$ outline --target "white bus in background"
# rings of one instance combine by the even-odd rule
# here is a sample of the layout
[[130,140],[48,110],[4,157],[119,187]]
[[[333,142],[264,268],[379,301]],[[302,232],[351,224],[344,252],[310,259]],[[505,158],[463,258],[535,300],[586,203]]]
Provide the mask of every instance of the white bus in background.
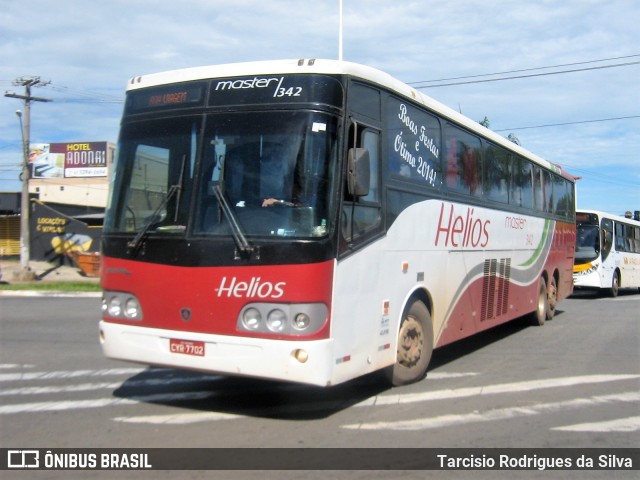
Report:
[[574,273],[574,285],[576,289],[584,288],[608,290],[611,296],[616,297],[620,288],[640,288],[640,221],[596,211],[577,211],[576,217],[577,234]]

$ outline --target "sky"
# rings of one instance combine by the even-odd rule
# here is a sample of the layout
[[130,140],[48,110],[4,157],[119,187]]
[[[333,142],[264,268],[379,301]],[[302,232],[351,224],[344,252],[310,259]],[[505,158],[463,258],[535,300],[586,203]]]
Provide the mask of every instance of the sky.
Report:
[[[342,0],[342,59],[378,68],[477,121],[487,118],[491,129],[504,136],[515,135],[523,147],[578,176],[578,208],[602,210],[617,215],[640,207],[640,1],[628,0]],[[21,77],[40,77],[44,84],[30,93],[53,101],[31,103],[31,143],[116,141],[127,79],[138,75],[195,66],[261,60],[309,58],[339,59],[340,0],[103,0],[0,0],[0,91],[24,94],[24,88],[13,83]],[[22,158],[20,120],[15,111],[25,109],[22,100],[1,96],[0,101],[0,192],[21,190],[18,178]]]

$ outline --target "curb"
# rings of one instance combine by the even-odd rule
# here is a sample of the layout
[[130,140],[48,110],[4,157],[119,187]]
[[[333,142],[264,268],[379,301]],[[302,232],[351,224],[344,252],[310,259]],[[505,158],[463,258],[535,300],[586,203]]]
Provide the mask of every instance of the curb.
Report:
[[17,290],[0,290],[0,297],[38,297],[61,298],[102,298],[102,292],[76,292],[50,291]]

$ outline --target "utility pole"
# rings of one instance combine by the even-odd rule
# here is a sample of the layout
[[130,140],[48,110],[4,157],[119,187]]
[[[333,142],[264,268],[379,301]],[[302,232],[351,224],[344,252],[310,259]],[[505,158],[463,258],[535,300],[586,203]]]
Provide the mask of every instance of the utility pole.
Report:
[[339,0],[339,33],[338,60],[341,61],[343,60],[343,0]]
[[21,95],[11,92],[6,92],[4,97],[16,98],[24,100],[24,123],[23,120],[23,114],[18,110],[16,113],[20,121],[22,137],[23,154],[21,179],[22,183],[21,206],[21,221],[20,254],[21,272],[15,276],[20,280],[33,280],[35,276],[30,267],[30,227],[29,214],[30,210],[29,193],[29,179],[30,175],[29,162],[30,128],[30,105],[32,101],[47,102],[52,101],[49,99],[31,96],[31,88],[46,85],[50,83],[49,81],[43,81],[38,77],[22,77],[15,80],[13,84],[17,86],[21,86],[25,87],[25,94]]

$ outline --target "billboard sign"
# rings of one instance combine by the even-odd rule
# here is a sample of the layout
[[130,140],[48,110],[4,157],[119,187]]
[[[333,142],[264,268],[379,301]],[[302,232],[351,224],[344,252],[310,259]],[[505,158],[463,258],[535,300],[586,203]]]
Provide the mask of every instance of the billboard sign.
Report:
[[76,142],[73,143],[32,144],[30,150],[31,178],[72,178],[107,177],[107,142]]

